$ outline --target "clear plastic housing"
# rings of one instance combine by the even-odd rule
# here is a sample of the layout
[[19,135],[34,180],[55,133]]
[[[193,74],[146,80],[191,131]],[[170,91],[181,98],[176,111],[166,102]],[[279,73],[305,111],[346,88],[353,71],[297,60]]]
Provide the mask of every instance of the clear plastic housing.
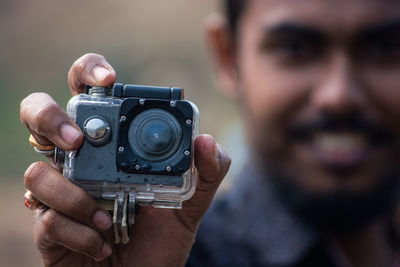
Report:
[[[175,186],[159,184],[141,183],[142,184],[116,182],[112,183],[105,181],[77,181],[74,176],[74,172],[77,159],[76,157],[78,150],[65,152],[65,157],[63,173],[65,177],[84,189],[95,198],[114,200],[116,196],[129,192],[133,192],[136,197],[136,203],[142,205],[150,205],[161,208],[181,208],[182,201],[189,199],[194,194],[196,185],[196,171],[193,160],[194,150],[194,141],[198,134],[199,127],[199,111],[197,107],[194,103],[187,101],[191,104],[193,111],[192,129],[191,162],[190,167],[182,176],[183,181],[181,186]],[[80,105],[89,105],[95,107],[103,106],[112,107],[119,107],[124,99],[119,98],[95,96],[84,94],[80,94],[70,99],[67,106],[67,113],[75,122],[77,118],[77,110]],[[139,175],[150,176],[155,174],[132,174]],[[116,161],[107,163],[108,164],[116,164]]]

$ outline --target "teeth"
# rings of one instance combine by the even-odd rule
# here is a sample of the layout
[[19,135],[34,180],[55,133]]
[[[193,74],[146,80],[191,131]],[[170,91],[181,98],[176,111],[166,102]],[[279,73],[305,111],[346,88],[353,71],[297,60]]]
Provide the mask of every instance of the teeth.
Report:
[[366,140],[363,135],[359,134],[351,133],[319,133],[315,135],[314,144],[320,149],[327,151],[352,151],[359,150],[366,146]]

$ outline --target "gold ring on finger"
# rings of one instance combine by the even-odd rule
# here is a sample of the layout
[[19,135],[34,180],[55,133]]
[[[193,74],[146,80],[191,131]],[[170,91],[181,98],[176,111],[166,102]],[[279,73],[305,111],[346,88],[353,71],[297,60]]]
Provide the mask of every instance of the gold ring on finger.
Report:
[[37,142],[37,140],[33,137],[32,133],[29,138],[29,143],[33,146],[35,151],[40,154],[47,156],[53,155],[54,154],[54,150],[55,146],[53,144],[49,145],[43,145]]
[[32,210],[41,209],[46,209],[47,207],[46,205],[42,203],[35,197],[33,195],[31,191],[27,190],[24,196],[24,203],[26,207]]

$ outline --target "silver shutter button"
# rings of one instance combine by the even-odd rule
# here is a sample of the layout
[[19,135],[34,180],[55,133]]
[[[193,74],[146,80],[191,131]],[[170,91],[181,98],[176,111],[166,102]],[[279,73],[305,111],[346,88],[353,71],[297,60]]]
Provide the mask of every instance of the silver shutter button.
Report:
[[92,117],[87,119],[84,124],[84,128],[83,130],[88,140],[89,141],[95,144],[100,144],[104,143],[108,139],[110,132],[110,127],[106,120],[104,118],[96,116],[97,117]]

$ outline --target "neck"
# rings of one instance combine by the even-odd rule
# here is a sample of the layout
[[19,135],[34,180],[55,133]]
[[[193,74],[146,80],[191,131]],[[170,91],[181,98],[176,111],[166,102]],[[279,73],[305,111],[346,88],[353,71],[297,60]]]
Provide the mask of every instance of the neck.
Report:
[[377,221],[372,223],[356,234],[348,236],[330,236],[330,238],[334,254],[339,254],[335,258],[339,259],[338,265],[342,266],[357,267],[392,266],[396,259],[396,251],[391,245],[387,235],[387,223],[384,221]]

